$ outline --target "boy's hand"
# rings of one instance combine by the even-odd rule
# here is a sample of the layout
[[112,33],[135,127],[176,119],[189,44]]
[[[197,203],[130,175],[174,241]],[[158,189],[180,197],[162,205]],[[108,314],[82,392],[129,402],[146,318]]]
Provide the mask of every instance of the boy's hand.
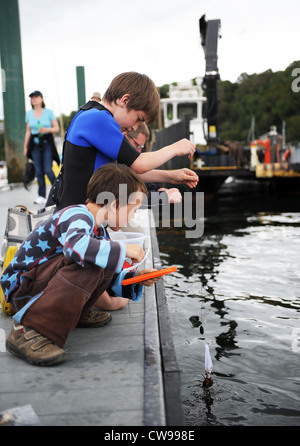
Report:
[[188,155],[188,157],[191,159],[193,157],[195,150],[195,145],[188,140],[189,139],[183,138],[185,139],[182,139],[173,144],[174,149],[176,150],[177,156],[181,156]]
[[145,252],[141,247],[139,244],[125,244],[126,250],[126,257],[128,257],[134,260],[138,263],[142,261],[145,256]]
[[[156,278],[149,279],[141,282],[138,282],[142,285],[147,286],[151,286],[160,279],[160,277],[156,277]],[[157,269],[145,269],[136,272],[136,276],[143,275],[141,274],[146,274],[155,271],[157,271]]]
[[181,168],[183,169],[179,169],[172,171],[169,172],[171,177],[171,181],[170,182],[174,184],[185,184],[191,188],[193,188],[197,186],[199,178],[197,174],[193,171],[191,169],[185,168]]

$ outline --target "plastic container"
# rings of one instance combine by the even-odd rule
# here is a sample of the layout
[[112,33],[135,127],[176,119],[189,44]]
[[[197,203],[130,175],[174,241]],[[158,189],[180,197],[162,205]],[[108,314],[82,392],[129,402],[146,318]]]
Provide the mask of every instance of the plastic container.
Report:
[[139,244],[145,250],[144,244],[145,246],[145,240],[148,239],[148,248],[144,258],[141,262],[137,263],[133,262],[131,258],[127,258],[123,265],[123,270],[130,271],[136,271],[140,265],[144,262],[148,255],[150,251],[151,246],[150,245],[150,238],[149,236],[139,232],[121,232],[123,231],[113,232],[113,231],[108,233],[112,241],[122,242],[128,244]]
[[112,241],[121,241],[125,243],[135,244],[139,244],[143,249],[144,245],[144,241],[148,236],[144,234],[137,232],[124,232],[118,231],[120,232],[109,232],[109,235]]

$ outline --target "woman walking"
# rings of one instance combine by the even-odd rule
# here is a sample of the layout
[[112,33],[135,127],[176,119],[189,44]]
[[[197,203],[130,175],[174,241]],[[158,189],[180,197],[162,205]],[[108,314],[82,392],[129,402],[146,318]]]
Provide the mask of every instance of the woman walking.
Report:
[[59,126],[52,110],[46,108],[45,105],[42,93],[39,91],[35,91],[30,94],[32,110],[28,111],[25,118],[26,126],[26,130],[24,144],[24,155],[33,160],[35,168],[38,185],[38,196],[34,203],[39,204],[46,204],[46,191],[45,174],[49,179],[52,185],[56,177],[55,176],[52,167],[53,158],[59,166],[60,162],[56,147],[54,141],[53,135],[59,132]]

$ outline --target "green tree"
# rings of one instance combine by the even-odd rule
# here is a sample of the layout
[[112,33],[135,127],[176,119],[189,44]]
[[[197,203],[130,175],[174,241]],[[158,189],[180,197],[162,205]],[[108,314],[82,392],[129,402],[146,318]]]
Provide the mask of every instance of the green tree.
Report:
[[219,117],[220,135],[222,140],[228,139],[232,139],[246,142],[252,116],[255,118],[256,128],[256,137],[269,131],[271,125],[276,125],[279,132],[281,132],[283,119],[286,123],[287,135],[288,140],[300,140],[300,127],[299,123],[300,115],[300,92],[294,92],[291,87],[292,83],[294,79],[292,73],[295,68],[300,68],[300,61],[295,61],[287,67],[285,71],[272,72],[272,69],[259,74],[252,74],[242,73],[235,84],[228,81],[219,81],[218,85],[220,104]]

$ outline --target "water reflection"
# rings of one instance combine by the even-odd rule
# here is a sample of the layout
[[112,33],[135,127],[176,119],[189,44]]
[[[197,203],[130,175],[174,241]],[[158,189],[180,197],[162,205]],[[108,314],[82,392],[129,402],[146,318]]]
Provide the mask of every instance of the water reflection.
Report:
[[236,330],[235,330],[237,326],[238,325],[236,321],[228,321],[230,322],[225,322],[220,325],[226,325],[228,329],[228,331],[220,333],[216,338],[216,342],[219,346],[220,347],[216,347],[216,359],[218,359],[222,356],[225,356],[230,357],[228,356],[239,354],[236,352],[234,352],[234,350],[239,348],[237,345],[237,341],[235,340],[236,334]]
[[[164,279],[172,323],[176,353],[181,371],[182,397],[188,425],[287,425],[300,424],[300,379],[298,375],[300,347],[298,352],[291,347],[299,341],[294,339],[299,330],[300,338],[300,295],[299,291],[300,267],[299,207],[294,200],[262,200],[255,195],[243,200],[239,197],[232,197],[224,196],[205,211],[205,231],[201,239],[185,239],[183,230],[157,229],[163,266],[177,265],[177,273]],[[203,347],[205,342],[209,343],[214,365],[214,386],[209,389],[203,389],[202,385],[204,369]],[[200,333],[198,325],[191,322],[191,317],[198,318],[204,329],[204,334]]]

